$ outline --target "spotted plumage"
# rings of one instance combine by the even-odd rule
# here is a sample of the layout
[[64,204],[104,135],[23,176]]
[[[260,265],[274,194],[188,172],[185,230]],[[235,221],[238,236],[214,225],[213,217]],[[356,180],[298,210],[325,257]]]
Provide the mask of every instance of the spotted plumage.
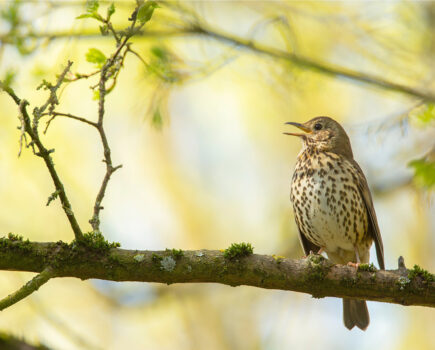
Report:
[[[369,263],[369,250],[374,240],[380,268],[384,270],[383,246],[371,197],[367,182],[361,169],[354,160],[349,139],[343,128],[333,119],[326,117],[317,117],[303,124],[290,123],[306,132],[302,134],[287,133],[301,138],[304,146],[298,156],[294,174],[292,180],[290,197],[293,204],[295,220],[299,231],[300,240],[305,253],[325,251],[332,262],[342,264],[351,263]],[[356,326],[364,330],[369,325],[369,315],[365,301],[343,299],[343,316],[346,327],[350,329]]]

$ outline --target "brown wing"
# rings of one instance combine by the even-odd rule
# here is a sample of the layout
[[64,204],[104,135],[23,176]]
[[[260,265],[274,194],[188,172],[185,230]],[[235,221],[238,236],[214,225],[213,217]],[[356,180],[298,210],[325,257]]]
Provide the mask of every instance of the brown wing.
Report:
[[361,195],[364,201],[365,207],[366,207],[369,219],[369,234],[371,234],[375,243],[377,258],[379,265],[380,269],[385,270],[383,244],[372,199],[368,184],[363,172],[359,165],[353,159],[349,161],[351,161],[352,165],[356,168],[358,177],[358,188]]
[[314,253],[317,253],[320,249],[320,247],[319,247],[312,242],[308,240],[308,238],[301,232],[299,228],[298,227],[299,239],[301,244],[304,252],[307,257],[310,253],[310,251]]

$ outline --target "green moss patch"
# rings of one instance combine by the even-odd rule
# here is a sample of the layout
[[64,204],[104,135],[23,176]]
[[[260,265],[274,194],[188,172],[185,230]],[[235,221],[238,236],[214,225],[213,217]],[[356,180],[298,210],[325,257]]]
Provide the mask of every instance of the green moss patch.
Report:
[[373,263],[368,264],[364,263],[365,264],[359,264],[358,267],[358,271],[359,271],[376,272],[377,270]]
[[223,254],[225,258],[229,259],[233,259],[248,256],[252,254],[253,254],[253,249],[254,249],[250,243],[232,243],[230,247],[225,250]]
[[121,246],[119,242],[108,242],[104,237],[101,232],[97,231],[91,231],[83,234],[83,238],[79,241],[74,240],[72,243],[72,246],[76,245],[78,246],[82,246],[101,252],[106,252],[113,248],[117,248]]
[[414,265],[413,269],[411,269],[408,273],[408,277],[411,281],[415,279],[416,277],[420,277],[423,281],[424,282],[428,283],[429,282],[434,282],[435,280],[435,275],[422,268],[418,265]]

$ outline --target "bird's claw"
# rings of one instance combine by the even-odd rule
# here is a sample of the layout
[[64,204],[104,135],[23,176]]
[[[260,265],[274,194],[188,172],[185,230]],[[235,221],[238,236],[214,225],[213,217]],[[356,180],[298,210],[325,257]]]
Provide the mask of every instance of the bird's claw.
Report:
[[353,268],[358,268],[360,264],[360,263],[349,262],[348,261],[347,266],[355,267]]

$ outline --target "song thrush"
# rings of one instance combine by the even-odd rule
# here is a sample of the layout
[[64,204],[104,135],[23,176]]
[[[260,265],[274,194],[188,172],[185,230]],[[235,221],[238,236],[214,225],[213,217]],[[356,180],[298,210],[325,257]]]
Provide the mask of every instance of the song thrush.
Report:
[[[332,262],[337,264],[358,263],[368,263],[370,246],[375,242],[377,257],[380,268],[384,269],[384,260],[383,245],[371,196],[366,179],[361,169],[353,157],[350,141],[345,131],[339,123],[328,117],[317,117],[303,124],[291,122],[285,124],[296,126],[305,133],[284,133],[290,135],[297,136],[302,139],[303,147],[298,156],[294,174],[292,180],[290,197],[293,204],[295,219],[299,232],[299,237],[305,254],[314,253],[325,251]],[[343,299],[343,319],[346,327],[351,330],[355,325],[364,331],[369,324],[369,315],[365,300]]]

